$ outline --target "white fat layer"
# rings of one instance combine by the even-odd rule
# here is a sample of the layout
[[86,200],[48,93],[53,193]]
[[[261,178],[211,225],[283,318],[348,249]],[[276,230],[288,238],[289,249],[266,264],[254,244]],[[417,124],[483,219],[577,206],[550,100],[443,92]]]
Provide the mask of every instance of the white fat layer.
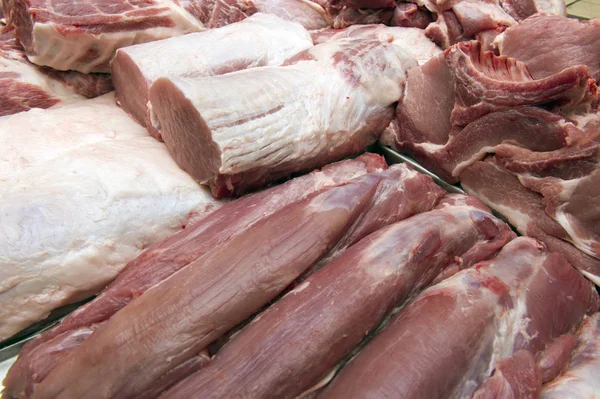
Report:
[[[168,5],[169,11],[162,14],[173,21],[174,27],[158,27],[136,30],[127,30],[110,33],[92,33],[86,32],[64,35],[58,30],[59,26],[50,22],[44,23],[36,22],[33,27],[33,54],[28,54],[29,60],[38,65],[49,66],[58,70],[76,70],[84,73],[97,72],[110,72],[108,66],[101,66],[110,60],[118,48],[198,31],[204,30],[204,26],[190,14],[179,6],[170,1],[160,5]],[[98,54],[92,58],[86,57],[91,51]]]
[[176,165],[164,145],[154,139],[115,104],[113,93],[101,97],[47,110],[34,110],[0,119],[0,178],[4,188],[0,197],[2,224],[0,231],[0,340],[7,338],[30,324],[44,318],[52,309],[84,298],[96,292],[113,279],[126,263],[140,254],[143,249],[181,230],[182,226],[214,209],[219,203]]
[[415,146],[424,150],[428,153],[431,154],[442,150],[445,146],[444,144],[440,144],[430,143],[425,142],[423,143],[415,143]]
[[495,150],[495,146],[486,146],[481,148],[474,154],[468,159],[457,164],[452,171],[452,175],[458,177],[466,168],[470,166],[474,163],[484,158],[487,153],[493,153]]
[[576,227],[572,221],[572,218],[569,213],[565,212],[564,210],[568,203],[566,203],[559,206],[554,216],[554,218],[565,230],[568,234],[571,242],[579,249],[585,253],[595,258],[600,259],[599,255],[595,253],[593,247],[597,242],[593,238],[587,237],[587,238],[578,233]]
[[118,51],[126,53],[137,66],[148,82],[152,82],[160,77],[197,77],[215,74],[215,70],[220,67],[226,68],[236,64],[251,62],[248,67],[279,65],[292,56],[312,46],[312,40],[307,30],[297,23],[283,20],[274,15],[258,13],[240,22],[202,32],[189,34],[123,48]]

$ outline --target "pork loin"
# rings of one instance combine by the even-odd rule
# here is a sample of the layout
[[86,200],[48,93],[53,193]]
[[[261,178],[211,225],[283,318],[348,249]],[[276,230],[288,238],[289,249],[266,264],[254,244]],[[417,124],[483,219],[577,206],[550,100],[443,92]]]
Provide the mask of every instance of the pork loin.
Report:
[[349,362],[319,398],[357,398],[391,396],[401,398],[455,398],[472,397],[481,398],[498,397],[529,398],[538,396],[543,380],[539,365],[545,351],[564,335],[573,332],[585,315],[595,312],[600,304],[598,295],[593,286],[559,255],[549,253],[542,244],[531,238],[519,238],[507,244],[495,258],[460,272],[425,291],[399,312],[395,319]]
[[386,314],[433,281],[439,274],[450,268],[467,267],[476,262],[490,257],[514,236],[507,225],[494,217],[474,198],[451,196],[441,202],[436,210],[420,214],[377,231],[357,243],[262,313],[219,351],[209,364],[164,394],[168,398],[189,398],[196,392],[203,392],[203,396],[213,398],[236,397],[269,398],[295,398],[320,380],[378,325]]
[[111,64],[111,71],[119,105],[141,124],[149,128],[150,133],[160,138],[159,133],[152,128],[147,108],[149,87],[154,80],[161,77],[196,77],[218,75],[253,67],[281,64],[288,58],[312,46],[311,37],[305,29],[296,23],[284,21],[276,16],[258,13],[241,22],[228,25],[220,28],[127,47],[118,50]]
[[151,115],[174,159],[199,182],[210,185],[213,192],[217,197],[240,194],[249,189],[261,186],[291,173],[318,167],[337,159],[359,152],[375,141],[392,119],[394,103],[401,97],[405,72],[418,64],[397,46],[374,39],[344,38],[317,45],[297,55],[284,66],[255,68],[219,76],[194,79],[174,78],[160,78],[153,83],[150,90]]

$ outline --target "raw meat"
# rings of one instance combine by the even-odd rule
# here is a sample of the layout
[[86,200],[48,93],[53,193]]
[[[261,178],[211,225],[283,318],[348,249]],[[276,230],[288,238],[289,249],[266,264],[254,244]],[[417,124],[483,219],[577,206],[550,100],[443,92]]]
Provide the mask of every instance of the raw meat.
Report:
[[329,24],[325,11],[322,6],[317,3],[310,0],[180,0],[179,2],[186,10],[200,21],[208,28],[218,28],[233,23],[241,21],[257,12],[267,13],[275,15],[285,20],[298,22],[308,30],[326,28]]
[[502,397],[523,398],[537,397],[543,381],[537,365],[545,350],[576,328],[585,315],[597,311],[600,301],[594,287],[578,273],[559,254],[550,254],[543,245],[531,238],[519,238],[507,244],[495,258],[460,272],[425,291],[399,312],[395,319],[349,362],[320,397],[325,398],[352,398],[377,397],[422,398]]
[[28,325],[44,318],[54,308],[80,300],[99,291],[116,276],[126,263],[137,256],[146,247],[181,229],[185,225],[199,219],[219,204],[173,162],[164,146],[153,139],[114,104],[114,95],[108,95],[48,110],[33,110],[0,119],[0,185],[0,209],[3,228],[0,233],[0,339],[5,339]]
[[502,7],[514,18],[519,21],[539,13],[541,14],[552,15],[565,16],[567,15],[566,11],[565,2],[562,0],[501,0]]
[[[289,205],[256,223],[252,228],[234,237],[228,242],[213,249],[166,280],[144,293],[114,315],[52,371],[34,390],[33,397],[75,397],[92,392],[94,397],[131,397],[145,390],[160,376],[192,357],[214,340],[251,315],[275,297],[295,279],[334,246],[368,206],[384,176],[380,174],[368,174],[341,185],[327,188]],[[79,381],[82,385],[64,386],[64,372],[70,375],[69,381]]]
[[[588,278],[600,286],[600,260],[577,250],[574,246],[567,242],[571,239],[563,227],[546,213],[541,195],[528,189],[521,184],[518,178],[502,167],[494,158],[481,162],[477,162],[465,170],[461,176],[462,187],[469,193],[477,196],[486,204],[506,217],[509,221],[521,234],[536,238],[544,242],[551,251],[561,253],[572,265],[576,267]],[[594,207],[588,206],[584,209],[594,211]],[[511,195],[505,195],[508,191]]]
[[572,66],[585,65],[589,68],[590,74],[596,81],[600,82],[600,20],[581,21],[556,15],[535,15],[508,29],[495,40],[501,54],[518,60],[526,64],[531,74],[537,79],[548,77]]
[[[398,46],[368,38],[341,38],[315,46],[297,55],[284,66],[255,68],[219,76],[193,79],[173,78],[162,78],[155,81],[150,89],[151,116],[176,162],[199,182],[210,185],[215,196],[237,195],[298,171],[307,170],[361,151],[375,141],[392,119],[394,103],[401,97],[406,70],[418,64]],[[243,87],[244,91],[232,90],[231,87]]]
[[381,138],[382,143],[408,152],[437,174],[450,182],[457,182],[460,174],[464,168],[477,161],[503,143],[515,143],[522,147],[535,151],[552,151],[566,147],[569,131],[562,117],[549,111],[532,106],[541,105],[568,110],[594,111],[598,104],[598,89],[585,66],[570,67],[557,74],[538,80],[532,78],[525,65],[513,59],[495,56],[490,52],[482,52],[478,42],[465,42],[454,46],[419,68],[408,71],[407,88],[403,98],[397,109],[397,120]]
[[391,26],[410,27],[425,29],[434,20],[432,13],[422,7],[418,7],[416,4],[410,3],[399,3],[395,9],[391,22]]
[[441,49],[438,47],[425,36],[423,30],[415,28],[389,27],[382,25],[355,25],[344,29],[325,29],[312,33],[314,43],[319,44],[324,43],[330,40],[338,40],[344,38],[354,38],[375,39],[383,42],[387,42],[398,46],[410,56],[416,59],[420,66],[441,53]]
[[207,397],[295,398],[324,376],[373,330],[391,309],[431,283],[436,276],[450,268],[467,267],[476,262],[490,257],[514,236],[508,226],[494,217],[474,198],[451,196],[442,202],[438,209],[418,215],[380,230],[364,238],[265,311],[221,349],[206,367],[197,372],[165,394],[168,398],[190,398],[198,391]]
[[569,366],[565,373],[544,386],[540,396],[541,399],[588,399],[597,397],[600,387],[600,380],[598,376],[600,372],[600,313],[597,313],[584,320],[579,328],[577,335],[579,344],[572,355]]
[[[14,397],[30,396],[34,383],[39,383],[62,357],[78,346],[102,323],[148,289],[199,258],[211,250],[227,243],[237,236],[247,231],[261,220],[284,208],[328,187],[346,182],[367,173],[382,171],[387,166],[382,158],[373,154],[365,154],[353,160],[347,160],[327,166],[320,171],[316,171],[283,184],[240,199],[225,205],[203,219],[160,243],[153,246],[127,265],[119,275],[96,299],[80,308],[65,319],[56,327],[38,336],[24,346],[15,364],[11,369],[4,384]],[[406,211],[427,209],[428,201],[422,201],[416,205],[406,207]],[[421,187],[419,191],[428,194],[433,202],[438,196],[433,189],[427,191]],[[424,185],[420,174],[420,178],[411,180]]]
[[32,108],[46,108],[61,103],[67,103],[97,96],[104,94],[112,90],[112,84],[109,75],[103,74],[86,75],[76,72],[66,72],[54,71],[48,68],[35,66],[28,61],[14,35],[14,29],[0,26],[0,117],[28,110]]
[[268,13],[276,15],[283,19],[299,23],[307,29],[312,30],[321,29],[329,26],[329,22],[325,10],[318,4],[310,0],[253,0],[256,8],[258,12]]
[[269,65],[280,65],[288,58],[312,46],[311,36],[303,27],[295,23],[285,21],[275,16],[259,13],[239,22],[221,28],[123,48],[118,50],[111,64],[112,77],[115,83],[117,102],[140,123],[148,127],[151,134],[160,136],[152,127],[147,108],[149,87],[154,80],[161,77],[195,77],[219,75],[247,68]]
[[94,72],[109,72],[109,61],[117,48],[197,31],[205,30],[203,24],[172,0],[134,0],[120,1],[90,0],[75,3],[71,0],[4,0],[8,22],[17,28],[17,35],[30,61],[37,65],[48,66],[58,70],[74,70],[85,73]]

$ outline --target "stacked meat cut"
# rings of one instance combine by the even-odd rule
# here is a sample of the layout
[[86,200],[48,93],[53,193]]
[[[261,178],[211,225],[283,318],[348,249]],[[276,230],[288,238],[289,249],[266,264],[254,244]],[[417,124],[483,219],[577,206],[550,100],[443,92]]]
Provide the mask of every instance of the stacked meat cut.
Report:
[[[582,22],[561,17],[534,16],[507,30],[495,39],[500,56],[482,50],[480,42],[468,42],[457,44],[418,69],[409,70],[406,92],[396,111],[396,118],[382,138],[383,143],[409,153],[427,167],[449,182],[461,182],[464,188],[504,215],[521,233],[544,241],[552,250],[563,253],[570,262],[595,281],[600,283],[600,212],[597,206],[600,185],[598,163],[600,130],[599,97],[597,82],[600,59],[600,26],[596,21]],[[429,97],[423,102],[423,92]]]
[[[58,323],[21,342],[19,354],[2,380],[2,395],[12,399],[131,398],[588,398],[600,388],[600,282],[600,91],[600,22],[566,19],[564,2],[556,0],[113,0],[0,0],[0,342],[0,360],[14,336],[61,306],[91,298]],[[392,164],[374,152],[376,142],[412,156],[419,164]],[[438,185],[460,184],[468,194],[449,194]]]

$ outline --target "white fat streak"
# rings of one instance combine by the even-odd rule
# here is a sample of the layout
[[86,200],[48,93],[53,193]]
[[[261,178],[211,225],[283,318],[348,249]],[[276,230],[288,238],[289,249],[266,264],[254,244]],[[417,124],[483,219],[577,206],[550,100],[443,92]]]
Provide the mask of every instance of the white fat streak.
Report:
[[590,273],[590,272],[583,270],[579,270],[583,275],[595,284],[595,285],[600,286],[600,276],[595,275]]
[[[196,19],[181,7],[169,1],[163,4],[169,6],[170,10],[167,15],[174,23],[174,27],[156,27],[147,29],[95,34],[87,33],[64,35],[57,31],[57,26],[51,22],[45,23],[35,23],[33,29],[33,40],[34,54],[28,54],[29,60],[35,64],[49,66],[58,70],[76,70],[84,73],[97,72],[109,72],[109,68],[99,68],[100,65],[110,60],[118,48],[198,31],[205,29],[201,22]],[[98,57],[86,62],[76,61],[86,55],[90,51],[98,52]]]
[[300,399],[324,387],[331,382],[336,374],[341,365],[337,365],[339,366],[334,367],[329,373],[313,386],[305,391],[301,394],[296,397],[295,399]]
[[495,146],[485,146],[480,149],[468,159],[457,164],[454,168],[452,172],[452,176],[459,176],[466,168],[470,166],[474,163],[484,158],[487,153],[493,153],[495,150]]
[[571,242],[578,248],[585,253],[597,259],[600,259],[599,255],[594,252],[593,245],[598,243],[592,238],[586,238],[580,235],[573,224],[572,219],[569,213],[565,212],[564,208],[569,204],[565,203],[558,208],[554,216],[555,220],[563,227],[568,234]]
[[415,144],[416,147],[424,149],[427,153],[434,153],[442,150],[445,146],[444,144],[426,143],[419,143]]
[[296,294],[301,292],[310,286],[310,281],[305,281],[305,282],[301,284],[290,292],[290,294]]
[[18,60],[5,57],[0,57],[0,72],[13,72],[19,74],[18,81],[34,85],[47,92],[49,96],[55,97],[64,103],[69,103],[85,99],[85,97],[79,94],[71,87],[58,80],[50,78],[49,76],[39,71],[37,66]]
[[474,195],[486,205],[492,208],[507,219],[521,234],[525,234],[527,230],[527,226],[533,221],[530,216],[518,210],[500,203],[496,203],[492,201],[484,195],[473,190],[463,184],[463,187],[469,194]]

